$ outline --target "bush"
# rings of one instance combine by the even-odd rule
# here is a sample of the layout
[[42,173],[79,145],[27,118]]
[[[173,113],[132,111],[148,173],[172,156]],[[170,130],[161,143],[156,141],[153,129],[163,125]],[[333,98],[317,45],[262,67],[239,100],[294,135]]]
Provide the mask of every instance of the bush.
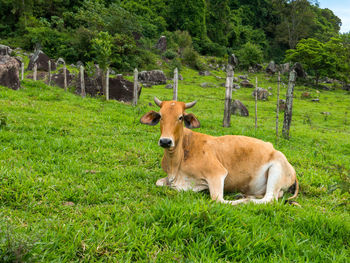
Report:
[[238,50],[237,54],[239,62],[240,67],[247,69],[249,66],[253,66],[258,63],[262,63],[263,57],[263,52],[259,46],[248,42],[247,43],[243,45],[241,49]]
[[177,56],[177,53],[175,51],[171,50],[166,50],[168,51],[165,51],[163,55],[168,59],[172,60],[173,59]]
[[204,64],[200,61],[200,57],[198,53],[191,47],[188,47],[184,49],[183,54],[183,63],[194,69],[200,70],[204,70],[205,68]]

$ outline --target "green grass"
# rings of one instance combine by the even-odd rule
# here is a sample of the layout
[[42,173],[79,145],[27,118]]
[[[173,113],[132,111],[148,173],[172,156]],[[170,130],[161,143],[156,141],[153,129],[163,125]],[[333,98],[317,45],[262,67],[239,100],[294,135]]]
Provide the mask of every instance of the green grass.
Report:
[[[159,188],[155,186],[156,179],[166,176],[160,167],[162,151],[157,145],[160,128],[141,125],[138,120],[146,111],[158,109],[148,104],[155,95],[163,100],[172,98],[172,91],[160,86],[143,89],[138,107],[113,101],[91,98],[81,98],[55,87],[49,87],[40,82],[24,81],[22,90],[14,91],[0,86],[0,238],[0,262],[22,261],[27,262],[174,262],[290,262],[349,262],[350,218],[349,186],[350,156],[350,95],[342,90],[320,91],[320,104],[299,97],[306,90],[317,96],[315,89],[298,86],[295,91],[294,108],[290,140],[275,140],[275,117],[276,83],[258,74],[259,86],[273,88],[273,97],[269,100],[258,104],[258,131],[254,130],[254,101],[250,89],[240,89],[233,95],[248,106],[251,115],[247,118],[232,116],[230,128],[222,128],[224,93],[224,88],[200,88],[199,83],[208,82],[218,85],[225,80],[218,80],[215,76],[201,77],[194,71],[184,68],[182,73],[184,80],[179,82],[179,100],[190,101],[198,99],[197,105],[191,110],[201,122],[201,127],[198,131],[217,136],[227,134],[241,134],[255,137],[271,142],[284,153],[295,168],[300,181],[301,191],[297,200],[302,207],[285,205],[283,200],[267,205],[251,205],[231,206],[212,202],[208,193],[177,192],[167,188]],[[234,199],[236,195],[227,193],[225,199]],[[324,111],[332,113],[326,118],[320,113]],[[213,72],[219,76],[224,77],[224,72]],[[281,97],[286,93],[282,86]]]

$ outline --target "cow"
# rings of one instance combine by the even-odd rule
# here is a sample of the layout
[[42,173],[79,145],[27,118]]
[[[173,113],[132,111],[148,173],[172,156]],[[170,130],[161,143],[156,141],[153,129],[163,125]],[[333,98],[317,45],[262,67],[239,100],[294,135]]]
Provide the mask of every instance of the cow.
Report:
[[[157,186],[169,186],[179,191],[185,190],[201,191],[209,188],[210,198],[219,202],[235,205],[250,202],[257,204],[265,204],[282,197],[284,192],[294,187],[294,195],[287,200],[297,197],[299,186],[295,170],[287,160],[284,154],[274,149],[272,144],[255,138],[235,135],[216,137],[192,131],[191,129],[200,127],[200,123],[194,114],[184,111],[194,106],[196,101],[188,103],[176,101],[161,101],[155,97],[154,101],[160,108],[160,112],[150,111],[140,118],[141,124],[156,125],[159,121],[161,134],[158,144],[165,149],[161,164],[163,170],[167,173],[167,177],[159,179],[156,183]],[[239,191],[245,196],[241,199],[230,201],[224,199],[224,191],[231,192]]]

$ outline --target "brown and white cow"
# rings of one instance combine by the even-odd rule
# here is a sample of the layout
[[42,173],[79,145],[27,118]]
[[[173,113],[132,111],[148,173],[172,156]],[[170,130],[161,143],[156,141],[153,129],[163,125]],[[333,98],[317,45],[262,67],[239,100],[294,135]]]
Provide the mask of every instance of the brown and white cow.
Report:
[[[298,193],[298,183],[294,169],[283,154],[273,148],[272,144],[251,137],[227,135],[219,137],[215,137],[195,132],[189,129],[199,127],[200,123],[192,113],[186,114],[185,110],[194,106],[196,102],[187,103],[175,101],[164,101],[154,98],[155,102],[160,108],[160,112],[151,111],[143,116],[139,121],[144,124],[155,125],[160,122],[161,135],[158,144],[165,149],[162,161],[162,167],[168,176],[160,179],[156,182],[156,186],[169,186],[177,190],[187,190],[200,191],[209,188],[211,199],[234,205],[241,203],[252,202],[259,204],[266,203],[276,200],[283,195],[284,191],[288,190],[291,186],[295,185],[295,194],[288,199],[296,197]],[[239,191],[244,194],[245,198],[233,201],[224,200],[223,195],[224,191]]]

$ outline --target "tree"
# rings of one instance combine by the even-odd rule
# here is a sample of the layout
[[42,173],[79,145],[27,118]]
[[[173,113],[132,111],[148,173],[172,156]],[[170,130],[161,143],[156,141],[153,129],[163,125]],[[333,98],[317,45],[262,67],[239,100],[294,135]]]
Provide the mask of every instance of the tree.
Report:
[[100,32],[97,36],[97,37],[92,40],[92,47],[94,51],[95,55],[95,59],[99,66],[102,71],[102,76],[103,76],[102,80],[103,82],[104,94],[106,94],[106,90],[105,75],[109,66],[111,62],[112,49],[112,45],[113,37],[106,32]]
[[240,50],[238,50],[237,54],[239,61],[240,66],[243,68],[248,68],[249,66],[253,66],[257,64],[257,63],[261,63],[263,58],[263,52],[259,46],[248,42],[244,44]]
[[287,43],[290,49],[294,49],[299,40],[310,36],[311,30],[315,23],[315,15],[313,11],[312,7],[308,0],[274,0],[275,8],[281,11],[281,23],[277,25],[276,30],[276,36],[277,40],[281,43]]
[[297,45],[295,49],[287,50],[286,55],[286,61],[300,62],[307,71],[311,74],[315,76],[316,85],[318,85],[320,77],[324,77],[345,78],[344,74],[346,71],[348,66],[344,65],[346,53],[346,50],[339,39],[332,38],[331,40],[326,43],[323,43],[318,40],[311,38],[301,40]]

